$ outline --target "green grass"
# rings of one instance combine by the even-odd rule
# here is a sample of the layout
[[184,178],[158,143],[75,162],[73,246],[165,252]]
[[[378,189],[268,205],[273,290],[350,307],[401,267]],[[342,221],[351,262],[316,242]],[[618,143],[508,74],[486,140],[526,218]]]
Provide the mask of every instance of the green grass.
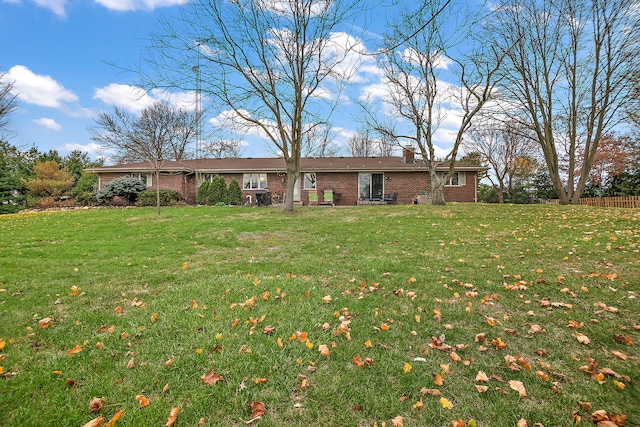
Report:
[[[640,211],[579,207],[450,204],[446,206],[387,206],[340,208],[299,208],[293,215],[266,208],[165,208],[158,218],[154,209],[95,210],[7,215],[0,217],[0,340],[5,342],[0,354],[0,426],[81,425],[100,415],[108,420],[119,410],[125,411],[117,426],[165,425],[172,407],[181,407],[175,426],[195,426],[202,417],[209,426],[241,426],[252,417],[248,406],[254,401],[264,402],[266,413],[256,423],[261,426],[373,426],[402,415],[405,426],[449,426],[452,420],[475,420],[478,426],[515,426],[520,419],[549,426],[571,426],[575,410],[587,425],[593,409],[627,415],[628,425],[640,425],[640,326]],[[607,375],[600,382],[578,368],[589,364],[589,358],[632,381]],[[505,362],[505,356],[522,356],[532,369],[512,370]],[[422,389],[438,389],[454,406],[444,409],[438,397],[420,394]],[[211,369],[225,378],[213,385],[205,385],[200,378]],[[99,414],[88,412],[91,397],[105,398]],[[344,333],[334,333],[347,313],[351,340]],[[528,395],[521,398],[508,381],[522,381]],[[135,396],[141,394],[150,399],[150,406],[139,409]],[[474,381],[479,370],[491,377],[488,384]],[[373,364],[357,367],[353,357],[370,358]],[[289,339],[298,332],[306,332],[309,343]],[[585,324],[578,331],[566,328],[571,320]],[[53,319],[51,326],[40,329],[39,322],[46,317]],[[318,352],[321,343],[330,347],[328,358]],[[588,336],[590,344],[579,343],[575,332]],[[592,411],[581,409],[578,402],[592,402]],[[444,384],[435,385],[434,374],[442,374]],[[478,393],[475,385],[488,385],[487,393]],[[507,345],[501,349],[491,344],[499,339]],[[549,382],[536,376],[536,370],[549,376]],[[266,325],[276,328],[271,334],[262,333]],[[67,354],[77,344],[83,351]],[[533,334],[532,324],[545,330]],[[452,360],[453,349],[462,360]],[[475,342],[481,332],[487,339]]]

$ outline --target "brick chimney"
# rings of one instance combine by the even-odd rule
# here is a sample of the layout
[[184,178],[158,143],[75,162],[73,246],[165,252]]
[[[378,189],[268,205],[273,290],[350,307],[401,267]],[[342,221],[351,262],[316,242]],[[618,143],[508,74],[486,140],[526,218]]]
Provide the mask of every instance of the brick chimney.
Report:
[[403,162],[408,164],[415,163],[415,150],[412,146],[408,148],[404,148],[403,151]]

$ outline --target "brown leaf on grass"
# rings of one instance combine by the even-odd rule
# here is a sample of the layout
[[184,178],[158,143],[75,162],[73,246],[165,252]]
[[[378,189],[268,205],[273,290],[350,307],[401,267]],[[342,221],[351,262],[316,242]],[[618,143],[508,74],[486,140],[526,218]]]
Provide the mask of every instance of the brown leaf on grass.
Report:
[[479,385],[475,385],[476,390],[480,393],[484,393],[488,391],[489,387],[487,386]]
[[224,377],[216,373],[215,373],[213,369],[211,369],[205,374],[204,374],[200,377],[203,383],[209,385],[213,385],[220,381],[224,380]]
[[49,317],[45,317],[38,322],[40,330],[48,327],[52,325],[53,323],[53,319]]
[[250,403],[250,409],[252,413],[252,418],[257,418],[263,416],[266,412],[264,402],[254,401]]
[[424,387],[423,387],[420,392],[422,396],[426,395],[435,396],[433,397],[438,397],[442,396],[442,394],[439,390],[435,389],[428,389]]
[[586,345],[590,344],[590,340],[587,335],[575,332],[577,333],[575,334],[578,341],[579,342]]
[[526,390],[523,383],[521,381],[511,380],[510,379],[509,384],[510,388],[518,392],[520,397],[526,397],[527,395]]
[[597,427],[617,427],[620,425],[610,420],[605,420],[597,423]]
[[545,373],[542,371],[539,370],[535,372],[536,376],[544,381],[549,381],[550,379],[549,375]]
[[591,416],[591,420],[592,422],[597,423],[603,421],[609,420],[609,416],[605,410],[598,410],[594,412],[593,412]]
[[95,397],[90,400],[90,401],[88,405],[89,409],[89,412],[93,413],[96,412],[101,411],[99,410],[103,408],[102,399]]
[[150,402],[148,398],[142,395],[136,395],[136,400],[137,400],[139,404],[139,408],[143,408],[147,406],[149,406]]
[[629,346],[633,345],[633,337],[630,335],[626,336],[621,334],[615,334],[614,333],[613,338],[616,342]]
[[166,427],[173,427],[176,421],[179,410],[180,412],[180,407],[173,407],[170,412],[170,414],[166,424]]
[[135,366],[135,362],[133,356],[128,362],[126,366],[127,369],[131,369]]
[[534,324],[529,326],[531,327],[530,328],[528,332],[530,334],[543,333],[547,331],[540,326],[541,325]]
[[327,357],[329,356],[331,352],[329,348],[326,344],[321,344],[318,346],[318,350],[322,356]]
[[612,354],[616,357],[624,361],[625,361],[628,359],[628,355],[619,351],[612,351]]
[[478,371],[477,375],[476,376],[475,381],[486,382],[490,381],[489,380],[488,376],[482,371]]
[[475,342],[484,342],[486,339],[486,334],[484,333],[479,333],[475,335]]
[[527,421],[524,419],[520,419],[517,423],[517,427],[528,427]]
[[443,382],[443,377],[439,374],[433,374],[434,382],[437,386],[442,386],[444,381]]
[[391,422],[394,427],[404,427],[404,418],[401,416],[399,415],[397,416],[391,420]]
[[117,421],[120,419],[124,412],[123,410],[119,410],[109,421],[104,427],[115,427]]
[[268,325],[263,328],[263,334],[270,335],[276,330],[275,326],[269,325]]
[[466,427],[466,423],[464,420],[460,419],[456,420],[452,420],[451,423],[453,427]]
[[79,345],[77,345],[67,351],[68,355],[71,355],[76,354],[82,351],[82,347]]
[[83,427],[101,427],[104,422],[104,418],[101,416],[90,421],[82,426]]
[[455,351],[450,353],[450,358],[455,362],[459,362],[461,359],[459,355],[458,355]]
[[607,375],[610,375],[623,380],[628,383],[632,383],[630,377],[618,373],[614,371],[610,368],[602,368],[598,370],[599,374]]

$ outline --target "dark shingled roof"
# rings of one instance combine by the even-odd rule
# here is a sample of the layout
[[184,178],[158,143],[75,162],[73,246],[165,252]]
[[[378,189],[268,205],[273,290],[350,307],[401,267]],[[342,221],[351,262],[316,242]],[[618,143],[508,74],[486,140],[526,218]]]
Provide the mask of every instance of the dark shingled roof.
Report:
[[[321,158],[300,158],[300,171],[305,172],[341,172],[352,171],[357,172],[378,171],[397,172],[428,171],[423,161],[418,159],[413,163],[406,163],[403,157],[323,157]],[[287,170],[284,158],[225,158],[221,159],[206,159],[174,161],[164,161],[160,170],[170,172],[182,171],[187,172],[198,171],[204,173],[214,173],[283,172]],[[141,172],[153,170],[148,162],[133,163],[85,169],[90,172],[100,173],[111,172]],[[456,163],[455,171],[478,171],[487,170],[485,166]],[[450,163],[443,163],[436,168],[442,171],[447,171]]]

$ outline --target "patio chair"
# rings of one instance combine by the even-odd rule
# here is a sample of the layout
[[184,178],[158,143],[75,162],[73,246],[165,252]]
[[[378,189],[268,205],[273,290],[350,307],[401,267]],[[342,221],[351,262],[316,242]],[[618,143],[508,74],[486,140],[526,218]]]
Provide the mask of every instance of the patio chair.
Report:
[[316,190],[311,190],[308,192],[309,206],[314,205],[318,206],[318,195]]
[[323,200],[322,204],[325,205],[330,205],[334,206],[334,193],[332,189],[325,189],[323,192]]
[[397,197],[398,193],[396,192],[392,192],[394,193],[391,193],[383,195],[383,200],[388,204],[396,204],[397,202]]

